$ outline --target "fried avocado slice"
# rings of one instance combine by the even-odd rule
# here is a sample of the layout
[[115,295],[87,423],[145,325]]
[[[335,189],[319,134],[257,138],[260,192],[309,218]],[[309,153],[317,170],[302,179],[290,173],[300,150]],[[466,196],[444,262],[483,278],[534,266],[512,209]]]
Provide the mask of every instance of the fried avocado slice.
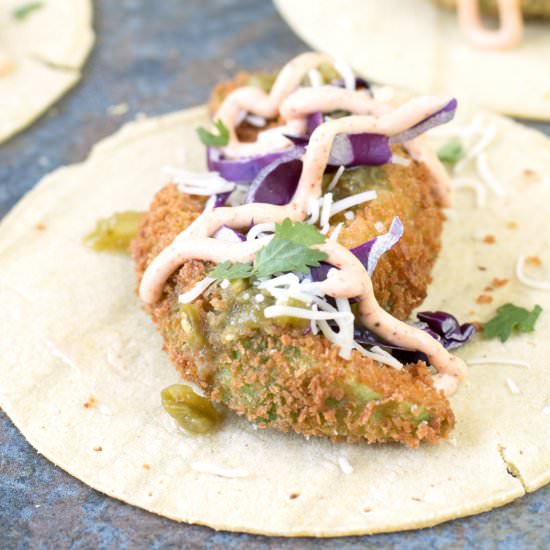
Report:
[[[199,385],[207,397],[222,404],[261,427],[325,437],[338,441],[379,443],[384,442],[399,442],[414,448],[422,441],[434,443],[447,435],[454,425],[454,417],[447,399],[433,387],[431,373],[424,363],[419,362],[399,370],[381,364],[354,351],[350,361],[339,357],[337,348],[323,337],[304,333],[303,327],[296,326],[288,319],[279,320],[265,319],[263,309],[274,302],[268,295],[260,304],[254,298],[258,290],[248,281],[234,281],[227,290],[215,285],[192,304],[178,304],[178,297],[185,284],[172,278],[161,301],[150,308],[155,322],[164,340],[164,347],[183,378]],[[184,267],[182,277],[200,280],[206,272],[206,267],[198,263]]]
[[[213,266],[197,260],[189,260],[169,280],[159,301],[148,308],[164,340],[164,347],[183,378],[199,385],[211,399],[218,401],[261,426],[340,440],[378,442],[398,441],[414,447],[422,440],[434,442],[446,435],[453,426],[454,418],[447,399],[434,389],[428,368],[422,362],[399,371],[354,353],[351,362],[338,357],[338,349],[321,336],[304,335],[303,327],[287,322],[282,325],[262,318],[261,309],[270,303],[267,296],[261,305],[250,297],[258,290],[250,287],[251,281],[234,282],[226,294],[215,284],[191,304],[178,304],[178,296],[206,276]],[[143,218],[137,238],[131,245],[137,272],[140,278],[148,264],[186,227],[203,211],[204,199],[183,194],[171,184],[157,194],[149,212]],[[364,177],[366,183],[379,185],[379,199],[387,204],[378,207],[374,214],[383,223],[388,223],[397,212],[407,227],[422,227],[411,216],[424,217],[421,206],[409,207],[405,200],[406,190],[398,191],[405,181],[413,188],[410,194],[414,201],[425,181],[401,172],[402,167],[388,166]],[[401,310],[406,311],[418,298],[405,302],[400,297],[407,300],[408,278],[400,282],[401,266],[386,268],[380,279],[374,278],[375,291],[388,298],[388,310],[400,303]],[[418,257],[427,280],[437,247],[428,247]],[[359,232],[368,214],[359,205],[354,221]],[[365,229],[364,236],[349,235],[346,239],[366,240],[372,235]],[[441,219],[436,215],[432,231],[439,230]],[[398,212],[391,208],[392,192],[396,194],[394,204]],[[421,171],[423,167],[411,164],[412,170]],[[422,241],[416,241],[416,250],[422,248]],[[386,265],[403,259],[400,255]],[[343,187],[357,185],[352,182],[344,183]],[[399,208],[400,200],[408,208]]]

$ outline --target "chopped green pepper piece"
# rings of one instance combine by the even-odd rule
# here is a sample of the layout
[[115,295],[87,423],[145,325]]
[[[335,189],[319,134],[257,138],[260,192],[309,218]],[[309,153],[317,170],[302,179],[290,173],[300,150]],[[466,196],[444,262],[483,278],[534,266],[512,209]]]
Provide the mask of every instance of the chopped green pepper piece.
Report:
[[457,138],[453,138],[440,148],[437,153],[440,160],[450,164],[454,164],[461,160],[466,155],[466,150],[463,145],[461,141]]
[[210,432],[219,425],[223,418],[221,414],[213,405],[210,401],[194,392],[191,387],[181,384],[174,384],[162,390],[161,395],[162,404],[164,408],[177,422],[179,426],[192,433],[197,434],[204,434]]
[[96,223],[95,229],[86,235],[83,240],[84,244],[96,251],[100,252],[104,251],[115,252],[128,252],[130,243],[134,239],[137,234],[142,213],[134,211],[126,211],[124,212],[118,212],[107,218],[99,219]]

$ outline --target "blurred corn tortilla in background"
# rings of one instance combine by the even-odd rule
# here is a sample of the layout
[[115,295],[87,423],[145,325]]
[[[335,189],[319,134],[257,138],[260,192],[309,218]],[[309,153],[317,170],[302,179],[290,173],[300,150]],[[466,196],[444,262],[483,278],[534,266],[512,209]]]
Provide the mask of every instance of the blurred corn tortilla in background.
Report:
[[459,29],[456,13],[436,5],[430,0],[386,0],[382,1],[342,0],[335,2],[331,0],[274,0],[276,7],[294,31],[313,48],[340,57],[350,63],[354,70],[366,78],[407,89],[416,93],[450,94],[464,101],[498,112],[524,118],[550,120],[550,20],[526,21],[523,41],[519,47],[506,51],[483,50],[469,45]]
[[[132,123],[96,146],[86,162],[56,170],[25,196],[0,225],[0,405],[32,445],[50,460],[97,490],[168,518],[223,529],[275,535],[341,536],[416,528],[491,509],[533,491],[550,480],[550,436],[546,411],[550,403],[547,369],[550,345],[550,293],[527,288],[513,277],[514,266],[518,253],[537,254],[549,264],[547,213],[541,206],[550,202],[550,185],[524,177],[526,170],[550,176],[550,141],[540,134],[498,116],[484,115],[498,132],[486,155],[506,194],[499,196],[488,191],[486,206],[477,208],[469,189],[457,191],[457,203],[443,232],[443,247],[423,309],[444,309],[463,319],[488,320],[498,305],[508,301],[530,307],[539,303],[544,309],[535,332],[514,337],[505,343],[479,339],[458,351],[464,359],[498,357],[530,362],[531,368],[493,364],[474,366],[451,403],[458,422],[448,441],[414,450],[390,445],[334,444],[326,440],[256,429],[249,423],[229,413],[220,430],[208,436],[191,436],[180,430],[161,406],[160,390],[181,380],[162,349],[162,341],[135,294],[136,279],[129,256],[95,252],[81,243],[98,218],[123,210],[146,210],[155,192],[167,182],[162,170],[184,147],[189,170],[205,170],[204,151],[194,129],[209,122],[205,107]],[[494,306],[476,305],[476,296],[494,277],[511,279],[495,296]],[[487,245],[479,235],[494,235],[493,245]],[[507,380],[512,380],[520,393],[511,393]]]
[[[0,52],[9,62],[10,68],[0,75],[0,143],[4,141],[33,122],[53,103],[78,82],[81,76],[81,69],[95,41],[92,26],[92,0],[43,0],[39,2],[29,2],[25,0],[3,0],[0,4]],[[16,18],[15,12],[36,5],[25,17]]]

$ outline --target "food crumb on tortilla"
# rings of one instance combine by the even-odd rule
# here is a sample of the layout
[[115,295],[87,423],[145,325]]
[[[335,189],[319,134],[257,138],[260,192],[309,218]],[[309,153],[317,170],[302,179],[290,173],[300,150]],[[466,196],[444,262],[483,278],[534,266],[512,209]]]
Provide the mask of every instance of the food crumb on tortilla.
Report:
[[517,385],[512,379],[508,378],[506,378],[506,383],[511,393],[516,395],[521,393]]
[[509,221],[507,224],[507,228],[511,230],[514,230],[518,228],[518,226],[517,222],[513,221]]
[[299,497],[301,495],[298,493],[291,493],[289,496],[290,499],[293,500]]
[[372,511],[372,508],[367,507],[366,506],[363,510],[364,513],[368,513]]
[[486,244],[493,244],[497,241],[496,240],[494,236],[489,234],[489,235],[484,236],[483,241]]
[[501,279],[497,278],[493,278],[493,279],[490,284],[486,287],[484,289],[485,292],[491,292],[508,284],[509,280],[509,279],[505,278]]
[[148,464],[143,464],[143,468],[146,470],[150,470],[151,468],[152,467]]
[[481,305],[484,304],[489,304],[493,302],[493,298],[490,296],[486,294],[482,294],[478,296],[476,300],[476,303]]
[[540,267],[542,265],[542,261],[539,257],[535,255],[536,256],[528,256],[525,263],[532,266],[536,267]]
[[487,269],[486,267],[482,266],[478,266],[478,270],[482,271],[486,271]]
[[353,468],[349,461],[345,455],[340,455],[338,459],[338,463],[340,468],[344,474],[349,475],[353,473]]
[[35,226],[35,229],[39,231],[42,231],[46,229],[46,228],[45,224],[41,223],[37,223]]
[[96,452],[101,452],[103,450],[101,446],[96,446],[98,447],[94,447],[93,450]]
[[93,408],[96,403],[95,397],[92,395],[91,395],[88,400],[83,405],[84,408]]

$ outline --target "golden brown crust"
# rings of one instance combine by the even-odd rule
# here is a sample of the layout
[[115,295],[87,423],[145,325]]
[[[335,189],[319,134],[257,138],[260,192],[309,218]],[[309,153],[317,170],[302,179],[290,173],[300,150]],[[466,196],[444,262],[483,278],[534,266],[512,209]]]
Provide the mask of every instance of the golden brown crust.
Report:
[[[205,276],[211,267],[202,261],[187,261],[170,279],[160,301],[147,308],[164,339],[164,347],[183,378],[196,382],[211,398],[225,403],[236,412],[263,427],[268,425],[282,431],[292,430],[305,435],[322,435],[338,440],[379,442],[396,440],[414,447],[422,440],[434,443],[449,432],[455,422],[447,398],[435,391],[428,368],[422,363],[397,371],[354,352],[351,362],[338,357],[338,350],[322,337],[269,325],[263,333],[251,331],[242,333],[243,340],[216,351],[214,376],[205,376],[203,366],[213,360],[189,349],[181,328],[177,297]],[[381,204],[371,213],[367,207],[358,211],[355,219],[343,234],[343,242],[352,246],[366,239],[357,233],[373,231],[366,221],[387,221],[398,212],[407,227],[415,229],[416,238],[404,240],[404,246],[388,261],[379,263],[380,274],[374,280],[377,296],[390,299],[402,314],[423,296],[433,260],[437,251],[441,218],[431,196],[422,192],[425,182],[422,178],[415,186],[414,177],[425,175],[422,167],[413,165],[403,172],[400,166],[389,179],[397,194],[390,201],[390,195],[381,194]],[[153,258],[202,211],[205,200],[180,193],[175,185],[168,185],[157,194],[148,213],[144,216],[137,239],[131,245],[139,278]],[[385,398],[366,404],[359,416],[356,409],[344,407],[342,414],[329,403],[342,398],[343,387],[350,379],[367,386]],[[215,287],[194,302],[205,325],[208,314],[219,315],[228,307]],[[410,414],[404,421],[397,404],[415,403],[430,411],[430,421],[416,424]],[[242,398],[241,391],[245,383],[254,389],[254,405]],[[393,262],[425,262],[420,272],[412,266],[400,269]],[[421,217],[427,222],[432,219],[431,232],[406,216]],[[398,195],[406,189],[411,200],[420,200],[418,207],[407,207],[405,198]],[[297,364],[283,350],[299,350],[300,358]],[[254,343],[254,351],[243,344],[245,337]],[[257,350],[276,350],[268,355]],[[427,219],[425,210],[435,209]],[[276,418],[268,418],[274,410]],[[404,281],[397,281],[397,277],[405,277]]]

